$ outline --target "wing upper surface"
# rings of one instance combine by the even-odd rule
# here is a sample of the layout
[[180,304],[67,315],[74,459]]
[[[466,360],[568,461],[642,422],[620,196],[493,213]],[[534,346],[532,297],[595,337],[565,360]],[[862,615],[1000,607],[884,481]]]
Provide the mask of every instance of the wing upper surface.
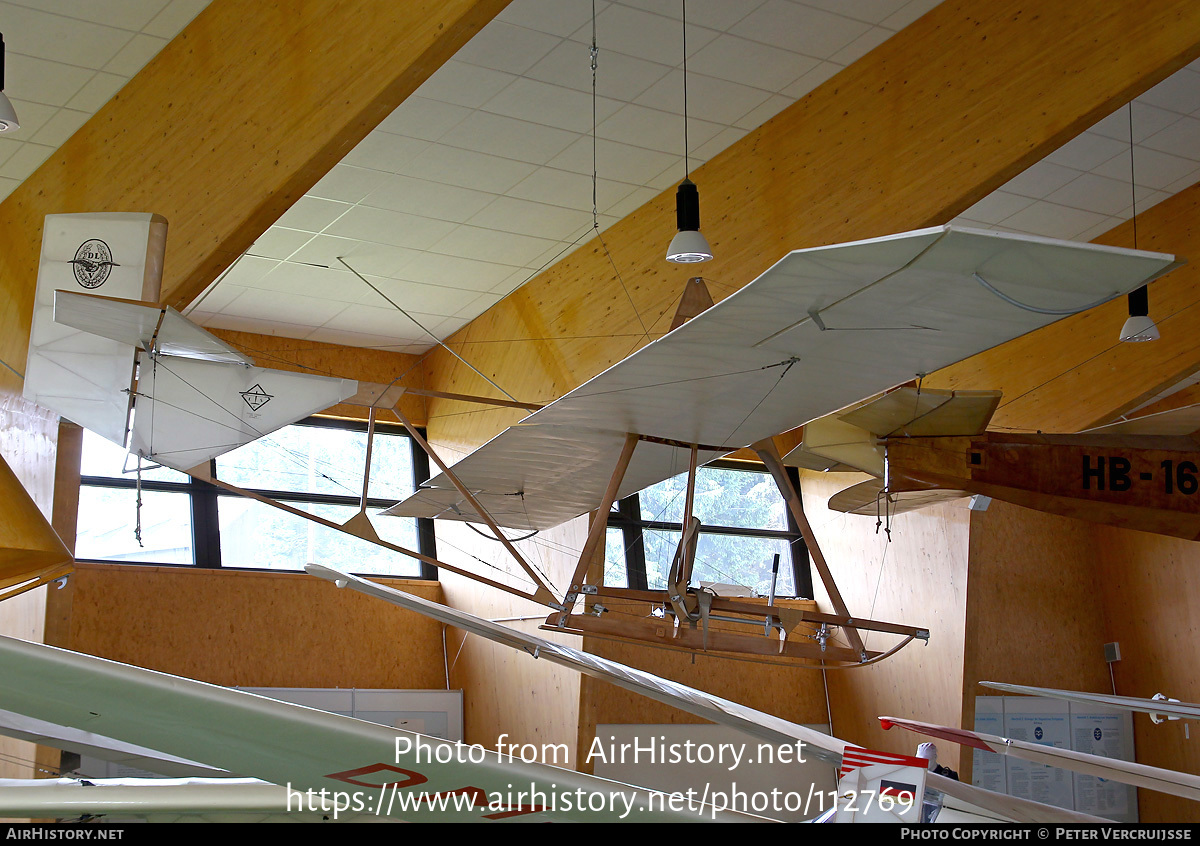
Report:
[[[628,433],[734,449],[792,428],[1056,321],[1060,316],[1021,309],[1002,300],[977,281],[976,274],[1012,299],[1045,310],[1077,309],[1122,295],[1177,266],[1174,256],[946,226],[882,238],[792,252],[747,286],[678,329],[657,340],[527,418],[522,424]],[[512,428],[458,463],[453,470],[471,490],[491,492],[499,466],[488,454],[512,449]],[[585,475],[601,482],[573,489],[574,496],[595,506],[613,469],[606,453],[596,453],[573,459],[592,466]],[[511,491],[525,489],[526,509],[538,512],[522,466],[509,461],[509,476],[501,483]],[[558,500],[563,489],[549,484],[540,495]],[[450,481],[439,475],[428,486],[449,489]],[[533,522],[512,527],[546,528],[557,523]],[[391,512],[409,515],[408,500]]]

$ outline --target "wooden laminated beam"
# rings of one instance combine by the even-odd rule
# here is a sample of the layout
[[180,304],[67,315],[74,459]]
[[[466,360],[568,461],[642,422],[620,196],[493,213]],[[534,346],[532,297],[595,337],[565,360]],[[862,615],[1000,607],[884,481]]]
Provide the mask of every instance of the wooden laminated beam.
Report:
[[[442,64],[508,4],[508,0],[426,0],[398,3],[371,0],[322,0],[277,4],[214,0],[106,105],[0,204],[0,275],[11,298],[0,311],[0,359],[21,369],[27,343],[44,215],[68,210],[154,212],[168,218],[170,230],[163,279],[163,301],[178,308],[189,302]],[[5,369],[4,385],[16,378]]]

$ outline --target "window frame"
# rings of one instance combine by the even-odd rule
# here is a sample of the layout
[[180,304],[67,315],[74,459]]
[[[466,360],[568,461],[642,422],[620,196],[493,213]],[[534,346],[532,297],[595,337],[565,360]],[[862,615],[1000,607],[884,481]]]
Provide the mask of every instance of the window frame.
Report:
[[[682,532],[681,523],[643,519],[641,515],[639,492],[618,500],[617,508],[608,512],[606,528],[618,528],[622,532],[628,589],[650,591],[646,567],[644,535],[645,530],[657,531]],[[811,573],[811,560],[808,549],[790,509],[785,509],[788,530],[756,529],[715,524],[701,524],[700,534],[776,539],[790,542],[791,564],[796,592],[795,599],[812,599],[814,594]],[[760,474],[770,478],[770,474],[759,465],[726,459],[708,463],[701,468],[724,469]],[[799,491],[799,474],[797,468],[787,467],[788,476],[795,489]]]
[[[225,566],[222,561],[218,507],[219,498],[240,496],[210,483],[190,477],[185,483],[143,479],[141,486],[142,491],[187,494],[190,502],[193,557],[193,564],[144,561],[122,561],[100,558],[78,558],[89,563],[115,563],[141,566],[178,567],[200,569],[219,569],[242,572],[295,574],[303,570]],[[356,507],[360,504],[358,496],[288,491],[246,487],[247,491],[284,503],[348,505]],[[430,476],[428,457],[402,425],[375,421],[375,432],[407,439],[411,450],[414,490]],[[364,432],[368,431],[368,421],[316,415],[289,425]],[[138,488],[137,477],[90,476],[80,472],[80,488],[95,487],[131,490]],[[436,559],[436,539],[433,519],[416,517],[417,552]],[[419,576],[391,577],[438,581],[437,567],[419,560]],[[394,504],[394,500],[369,497],[366,502],[367,508],[386,508]],[[210,470],[216,475],[216,458],[210,461]],[[378,573],[364,574],[379,577]],[[423,437],[425,430],[418,428]]]

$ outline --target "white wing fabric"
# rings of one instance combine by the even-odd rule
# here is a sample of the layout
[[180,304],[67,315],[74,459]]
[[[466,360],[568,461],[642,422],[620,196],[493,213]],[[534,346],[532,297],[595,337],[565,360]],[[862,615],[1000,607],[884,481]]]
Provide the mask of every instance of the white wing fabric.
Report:
[[355,380],[163,355],[150,357],[141,364],[138,382],[138,394],[130,445],[131,452],[169,467],[185,470],[342,401],[358,392]]
[[[521,523],[497,522],[513,528],[548,528],[563,521],[561,503],[568,499],[591,503],[571,516],[595,507],[607,485],[616,458],[602,451],[579,459],[582,487],[574,477],[549,484],[531,485],[528,466],[512,460],[521,429],[534,425],[640,435],[711,446],[718,455],[790,429],[1056,321],[1059,316],[1026,310],[1003,300],[976,279],[976,275],[1013,300],[1045,310],[1077,309],[1125,294],[1177,266],[1174,256],[945,226],[893,236],[793,252],[735,294],[507,430],[452,468],[467,487],[486,494],[523,496]],[[411,516],[429,510],[429,492],[421,491],[387,513]],[[649,485],[686,468],[686,458],[659,463],[664,476],[639,482]],[[424,486],[446,492],[453,487],[443,473]],[[642,442],[632,461],[637,466],[647,445]]]
[[54,294],[59,289],[132,299],[152,300],[158,299],[167,224],[158,214],[92,214],[50,215],[46,216],[23,391],[25,397],[119,444],[125,441],[135,349],[129,345],[54,322]]

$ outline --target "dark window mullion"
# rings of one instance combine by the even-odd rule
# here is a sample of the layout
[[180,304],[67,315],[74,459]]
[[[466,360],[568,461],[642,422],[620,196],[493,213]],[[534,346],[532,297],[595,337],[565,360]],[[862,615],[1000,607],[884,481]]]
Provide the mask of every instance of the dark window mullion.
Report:
[[[191,497],[193,544],[195,563],[198,567],[219,569],[222,565],[217,499],[218,487],[199,480],[193,480],[193,488]],[[210,472],[215,473],[215,462],[210,462]]]

